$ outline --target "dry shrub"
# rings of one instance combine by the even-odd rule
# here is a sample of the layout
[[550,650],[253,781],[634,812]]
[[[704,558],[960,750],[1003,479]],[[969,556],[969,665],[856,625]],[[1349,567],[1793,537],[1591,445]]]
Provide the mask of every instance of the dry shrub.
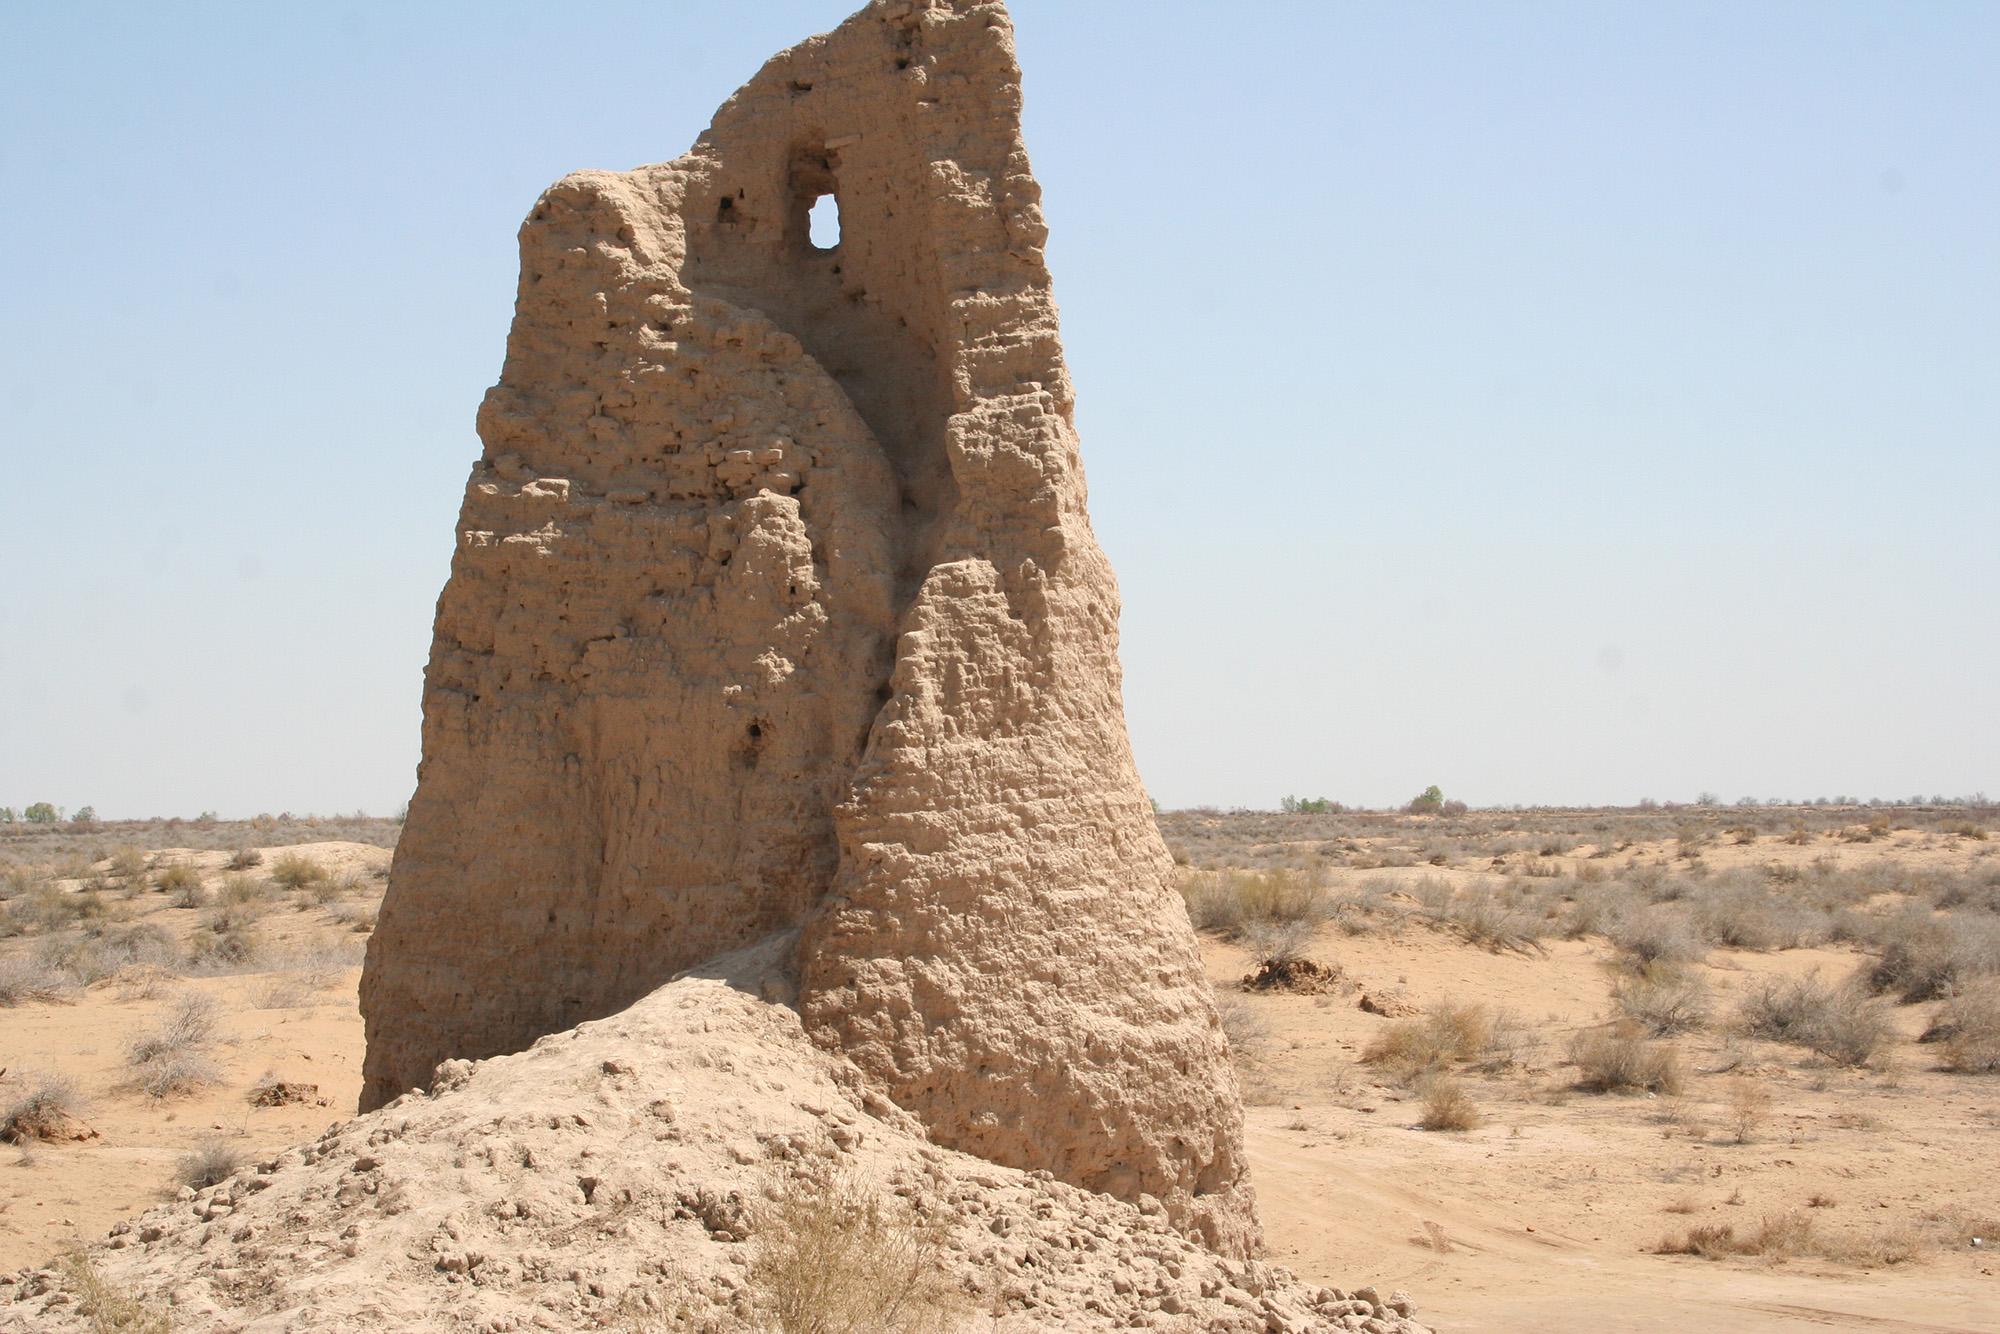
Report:
[[154,878],[155,888],[170,895],[173,906],[186,908],[197,907],[206,899],[202,877],[193,864],[177,862],[159,869]]
[[1597,1029],[1579,1033],[1569,1042],[1569,1060],[1578,1067],[1577,1087],[1597,1092],[1652,1092],[1678,1095],[1685,1083],[1685,1069],[1675,1049],[1649,1040],[1635,1029],[1623,1025],[1610,1029]]
[[1613,988],[1612,998],[1620,1013],[1656,1037],[1673,1036],[1698,1030],[1706,1025],[1710,1011],[1710,990],[1701,976],[1671,965],[1643,965],[1637,974],[1620,980]]
[[1233,1054],[1240,1061],[1253,1061],[1259,1059],[1270,1038],[1269,1027],[1252,1006],[1241,1000],[1230,997],[1222,997],[1217,1000],[1218,1017]]
[[1954,996],[1941,1007],[1922,1040],[1941,1044],[1941,1067],[1949,1071],[1970,1074],[2000,1072],[2000,982],[1988,980]]
[[1606,924],[1605,934],[1614,946],[1626,954],[1637,965],[1686,965],[1700,962],[1706,958],[1707,948],[1683,909],[1656,905],[1623,915]]
[[1180,888],[1194,924],[1199,928],[1213,930],[1229,938],[1241,937],[1250,927],[1290,924],[1315,925],[1329,917],[1330,911],[1321,871],[1278,868],[1266,871],[1200,871],[1184,877]]
[[137,881],[143,878],[148,866],[146,854],[137,846],[122,845],[114,849],[109,860],[108,873],[114,877],[128,881]]
[[324,866],[299,854],[287,852],[280,855],[273,861],[269,874],[271,881],[288,889],[301,889],[327,878],[329,873]]
[[1246,925],[1241,934],[1241,941],[1255,959],[1265,963],[1286,964],[1303,958],[1314,936],[1314,923],[1309,921],[1256,921]]
[[1732,1082],[1728,1095],[1729,1119],[1737,1144],[1748,1144],[1752,1141],[1768,1117],[1772,1100],[1768,1091],[1750,1079],[1742,1078]]
[[1894,991],[1907,1003],[1946,997],[1983,977],[2000,974],[2000,922],[1987,917],[1933,916],[1921,909],[1892,918],[1876,927],[1875,940],[1882,953],[1867,979],[1877,991]]
[[234,874],[226,878],[219,894],[221,903],[228,907],[254,909],[269,905],[271,896],[269,882],[261,881],[255,877],[243,874]]
[[177,1162],[174,1179],[177,1185],[197,1190],[219,1184],[242,1169],[246,1161],[245,1153],[220,1138],[210,1137],[200,1142],[195,1148],[180,1156]]
[[351,904],[337,903],[329,906],[329,914],[333,921],[344,926],[357,933],[371,932],[376,926],[377,910],[372,904]]
[[1782,1214],[1766,1215],[1754,1232],[1740,1236],[1731,1224],[1705,1224],[1691,1228],[1679,1237],[1664,1237],[1654,1246],[1655,1253],[1696,1255],[1711,1260],[1735,1256],[1755,1256],[1778,1260],[1816,1253],[1816,1240],[1812,1219],[1802,1212],[1790,1211]]
[[1894,1039],[1893,1025],[1884,1003],[1870,999],[1857,986],[1825,984],[1814,971],[1796,979],[1767,981],[1740,1004],[1736,1023],[1748,1036],[1803,1046],[1839,1065],[1863,1066]]
[[0,1120],[0,1140],[19,1145],[73,1138],[80,1123],[81,1098],[73,1080],[63,1076],[50,1076],[39,1081],[25,1094],[13,1102]]
[[129,1043],[125,1060],[137,1086],[155,1099],[193,1092],[216,1082],[220,1074],[206,1054],[216,1039],[220,1010],[212,998],[198,993],[188,993],[169,1006],[160,1023]]
[[257,958],[264,945],[256,924],[262,909],[253,906],[237,904],[219,904],[205,914],[200,928],[190,938],[188,944],[188,963],[191,968],[202,971],[221,972],[243,968]]
[[1415,1081],[1454,1062],[1471,1060],[1485,1052],[1494,1034],[1494,1017],[1481,1005],[1446,1003],[1429,1009],[1421,1019],[1395,1021],[1363,1051],[1362,1061],[1384,1067],[1407,1081]]
[[1693,913],[1700,930],[1713,943],[1725,947],[1759,951],[1792,949],[1820,942],[1828,935],[1827,915],[1793,901],[1771,897],[1767,887],[1737,875],[1696,900]]
[[1422,882],[1414,892],[1429,922],[1438,929],[1452,931],[1468,942],[1496,952],[1544,953],[1539,941],[1545,930],[1540,918],[1502,901],[1489,887],[1463,892],[1444,879],[1432,877]]
[[12,1007],[25,1004],[66,1002],[70,997],[71,987],[66,975],[40,961],[17,957],[0,960],[0,1007]]
[[74,1250],[63,1256],[56,1265],[64,1286],[75,1299],[78,1313],[87,1318],[92,1334],[170,1334],[172,1324],[169,1316],[110,1284],[97,1272],[87,1254],[81,1250]]
[[1431,1131],[1469,1131],[1481,1124],[1481,1117],[1470,1097],[1460,1083],[1447,1074],[1437,1073],[1424,1078],[1417,1089],[1422,1105],[1418,1123],[1423,1129]]
[[264,859],[262,853],[255,848],[245,847],[236,850],[224,865],[228,871],[246,871],[262,865]]
[[59,970],[73,982],[84,987],[136,967],[157,966],[173,961],[175,952],[171,935],[152,923],[142,922],[122,927],[98,923],[80,933],[66,933],[45,937],[37,951],[37,960],[44,966]]
[[748,1270],[751,1287],[784,1334],[941,1334],[956,1327],[966,1310],[962,1296],[953,1288],[940,1262],[949,1233],[941,1221],[921,1218],[900,1201],[887,1203],[854,1176],[840,1175],[824,1182],[796,1176],[786,1181],[756,1219],[757,1250]]

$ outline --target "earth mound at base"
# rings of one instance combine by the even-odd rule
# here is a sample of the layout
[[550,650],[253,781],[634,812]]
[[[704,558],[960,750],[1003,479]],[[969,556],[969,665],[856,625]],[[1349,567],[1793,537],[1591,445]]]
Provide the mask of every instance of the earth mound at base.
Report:
[[[917,1120],[874,1091],[853,1063],[810,1042],[791,1003],[790,936],[779,936],[675,980],[620,1013],[542,1039],[521,1054],[441,1065],[429,1093],[411,1093],[222,1182],[121,1224],[87,1256],[101,1283],[169,1317],[175,1331],[647,1329],[742,1331],[779,1328],[755,1258],[773,1242],[771,1201],[802,1180],[852,1181],[897,1215],[923,1220],[935,1242],[927,1264],[952,1315],[944,1327],[962,1329],[1358,1330],[1419,1334],[1405,1299],[1319,1288],[1265,1263],[1227,1260],[1175,1232],[1150,1196],[1136,1205],[935,1146]],[[54,1266],[0,1281],[0,1329],[86,1330],[94,1324],[73,1276]]]

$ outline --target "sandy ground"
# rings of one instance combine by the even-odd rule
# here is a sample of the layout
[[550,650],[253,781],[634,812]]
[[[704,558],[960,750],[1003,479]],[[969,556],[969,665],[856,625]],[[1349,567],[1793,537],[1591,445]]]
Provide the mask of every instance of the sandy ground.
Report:
[[[1307,952],[1343,971],[1344,984],[1328,995],[1246,993],[1237,985],[1252,963],[1242,948],[1205,938],[1204,953],[1217,992],[1244,1005],[1262,1034],[1243,1051],[1251,1159],[1273,1259],[1316,1281],[1408,1289],[1439,1330],[1784,1330],[1814,1327],[2000,1331],[2000,1238],[1982,1247],[1931,1244],[1919,1258],[1875,1269],[1811,1259],[1714,1261],[1653,1253],[1661,1236],[1717,1220],[1752,1229],[1765,1214],[1806,1209],[1824,1234],[1861,1236],[1916,1227],[1938,1213],[2000,1218],[2000,1078],[1944,1074],[1917,1039],[1933,1006],[1898,1006],[1899,1049],[1884,1069],[1841,1070],[1796,1049],[1706,1032],[1676,1041],[1692,1074],[1680,1097],[1597,1095],[1576,1091],[1562,1054],[1569,1034],[1602,1022],[1609,1009],[1611,948],[1600,939],[1546,941],[1546,953],[1492,953],[1411,921],[1352,936],[1323,927]],[[68,1002],[0,1009],[0,1104],[12,1100],[35,1074],[61,1070],[79,1083],[94,1140],[0,1151],[0,1269],[33,1263],[170,1194],[179,1156],[213,1138],[258,1156],[314,1135],[354,1107],[362,1046],[354,967],[319,973],[324,989],[300,996],[296,953],[336,938],[380,891],[386,851],[352,843],[295,848],[361,880],[341,906],[284,899],[260,921],[275,965],[233,975],[100,981]],[[1463,1076],[1485,1123],[1466,1133],[1419,1131],[1412,1095],[1357,1057],[1390,1020],[1360,1010],[1360,993],[1396,988],[1414,1003],[1478,1002],[1518,1021],[1512,1061]],[[220,1084],[195,1097],[158,1102],[129,1087],[122,1048],[185,988],[216,996],[224,1011]],[[1762,978],[1811,970],[1843,977],[1860,959],[1845,948],[1765,953],[1715,950],[1705,968],[1721,1013]],[[1920,861],[1973,855],[1940,840],[1909,838],[1839,853]],[[326,1105],[252,1106],[251,1088],[269,1077],[315,1084]],[[1484,866],[1336,872],[1336,886],[1445,873],[1471,885],[1492,874]],[[1748,1143],[1737,1143],[1728,1109],[1747,1080],[1770,1096]],[[1718,866],[1809,856],[1773,840],[1710,852]],[[196,916],[148,892],[128,909],[185,936]],[[30,940],[0,941],[0,957],[27,952]],[[202,853],[202,865],[218,874],[222,853]]]

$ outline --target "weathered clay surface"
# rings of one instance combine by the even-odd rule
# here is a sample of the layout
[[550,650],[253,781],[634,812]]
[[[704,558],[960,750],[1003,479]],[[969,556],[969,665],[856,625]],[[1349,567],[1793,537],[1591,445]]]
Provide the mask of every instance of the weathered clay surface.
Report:
[[[1280,1267],[1223,1258],[1179,1235],[1157,1205],[1138,1206],[931,1145],[914,1118],[883,1099],[849,1060],[809,1043],[776,966],[791,947],[782,937],[668,985],[623,1012],[544,1039],[518,1055],[444,1065],[428,1093],[413,1093],[209,1187],[120,1224],[88,1253],[101,1285],[166,1317],[175,1331],[684,1330],[722,1334],[775,1329],[772,1290],[750,1263],[772,1239],[771,1197],[845,1180],[892,1216],[926,1220],[935,1231],[931,1308],[951,1316],[936,1326],[968,1331],[1156,1329],[1218,1331],[1368,1330],[1376,1334],[1421,1334],[1402,1295],[1338,1291],[1300,1282]],[[0,1276],[0,1329],[52,1334],[105,1328],[83,1287],[53,1268]]]
[[[943,1144],[1137,1202],[1147,1197],[1223,1253],[1247,1254],[1258,1241],[1226,1048],[1123,728],[1114,578],[1091,533],[1037,197],[1019,133],[1019,79],[1005,7],[975,0],[878,0],[838,28],[778,56],[728,102],[689,154],[661,166],[569,176],[541,198],[521,232],[522,276],[505,369],[479,416],[485,454],[470,480],[426,681],[423,767],[365,974],[367,1108],[426,1083],[440,1060],[494,1055],[631,1004],[680,970],[781,928],[800,926],[801,1010],[811,1037],[848,1058]],[[814,247],[807,212],[826,193],[839,201],[840,243]]]

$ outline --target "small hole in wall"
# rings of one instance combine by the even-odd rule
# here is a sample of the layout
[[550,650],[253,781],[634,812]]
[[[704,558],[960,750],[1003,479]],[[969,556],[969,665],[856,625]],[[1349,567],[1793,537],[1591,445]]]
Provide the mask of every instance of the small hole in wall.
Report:
[[831,250],[839,245],[841,238],[841,224],[838,201],[835,195],[828,193],[817,197],[809,210],[809,237],[814,248],[820,250]]

